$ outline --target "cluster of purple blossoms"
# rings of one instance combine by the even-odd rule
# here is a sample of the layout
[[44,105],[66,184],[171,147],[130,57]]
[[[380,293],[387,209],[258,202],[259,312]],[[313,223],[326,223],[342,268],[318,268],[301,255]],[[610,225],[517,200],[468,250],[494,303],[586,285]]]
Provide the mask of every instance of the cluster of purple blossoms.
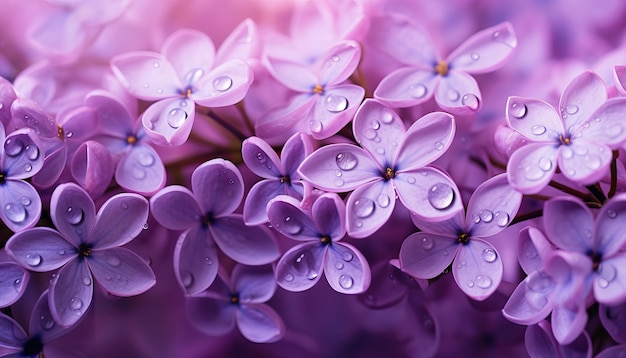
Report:
[[450,357],[618,357],[626,355],[626,122],[626,2],[607,0],[600,5],[581,0],[519,1],[304,0],[162,1],[132,0],[4,0],[0,5],[0,282],[0,357]]

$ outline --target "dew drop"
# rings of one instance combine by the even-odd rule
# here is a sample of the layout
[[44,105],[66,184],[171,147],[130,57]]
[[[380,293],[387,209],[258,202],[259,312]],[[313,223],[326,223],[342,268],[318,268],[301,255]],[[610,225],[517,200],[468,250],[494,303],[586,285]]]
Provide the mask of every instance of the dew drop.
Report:
[[565,172],[571,177],[574,176],[576,173],[577,172],[573,169],[569,169]]
[[335,176],[337,177],[341,177],[343,175],[341,170],[336,170],[335,172]]
[[323,125],[321,121],[317,120],[310,120],[309,123],[309,127],[312,133],[319,133],[322,131],[323,127]]
[[448,92],[448,99],[453,102],[455,102],[459,100],[460,96],[459,92],[453,89],[450,89]]
[[363,224],[361,220],[357,220],[355,223],[355,225],[357,228],[361,228],[363,225]]
[[292,235],[296,235],[303,231],[303,228],[301,224],[294,220],[289,216],[286,216],[284,220],[282,227],[283,230],[287,233]]
[[574,151],[568,146],[561,146],[561,155],[566,159],[571,159],[574,155]]
[[453,204],[455,194],[453,189],[448,184],[444,183],[437,183],[430,188],[428,192],[427,197],[429,202],[432,207],[439,210],[443,210],[448,208]]
[[496,225],[500,227],[506,227],[508,224],[510,220],[510,218],[507,212],[503,211],[499,211],[495,213],[495,215]]
[[366,218],[370,216],[374,213],[375,209],[375,203],[371,200],[367,198],[362,198],[356,200],[353,205],[353,209],[356,216],[360,218]]
[[346,262],[350,262],[353,258],[353,254],[347,251],[342,254],[342,259]]
[[417,98],[422,98],[426,95],[427,91],[427,87],[422,84],[413,84],[409,86],[409,91],[412,97]]
[[432,249],[434,246],[434,241],[429,237],[422,237],[421,241],[421,245],[423,249],[427,251]]
[[393,114],[389,112],[385,112],[382,116],[381,121],[386,124],[390,124],[393,120]]
[[348,100],[346,97],[338,95],[333,95],[331,94],[326,97],[324,101],[326,109],[331,112],[340,112],[346,110],[348,106]]
[[213,86],[215,90],[223,92],[231,88],[233,84],[233,80],[230,77],[226,76],[221,76],[216,78],[213,82]]
[[380,128],[380,124],[377,120],[373,120],[371,123],[371,125],[372,129],[377,130]]
[[288,282],[292,282],[294,279],[294,275],[290,273],[288,273],[284,275],[284,280]]
[[185,288],[188,288],[192,286],[194,281],[194,277],[192,273],[187,271],[186,271],[182,273],[181,274],[181,279],[182,283]]
[[26,218],[27,213],[23,206],[16,203],[10,202],[4,206],[5,216],[11,221],[18,224],[23,222]]
[[386,150],[382,147],[377,147],[379,148],[376,148],[375,152],[380,155],[384,155],[385,151]]
[[46,330],[50,330],[55,326],[55,322],[54,320],[51,316],[45,315],[41,315],[40,320],[40,325],[42,329]]
[[39,158],[39,154],[40,154],[38,147],[34,145],[28,145],[24,148],[26,156],[29,160],[33,160],[33,161]]
[[198,81],[204,74],[204,70],[203,70],[199,68],[197,68],[190,70],[185,76],[185,83],[190,85]]
[[482,221],[486,223],[488,223],[492,221],[493,219],[493,212],[489,210],[481,210],[479,213],[479,215]]
[[339,283],[341,287],[345,289],[349,289],[353,287],[354,281],[352,277],[348,275],[342,274],[339,278]]
[[302,252],[296,259],[296,263],[301,263],[305,256],[304,252],[303,254]]
[[338,168],[345,171],[349,171],[353,169],[357,166],[358,162],[357,157],[353,154],[349,152],[344,152],[346,153],[340,153],[336,155],[335,161]]
[[540,169],[546,172],[550,171],[552,168],[552,161],[546,157],[541,157],[538,163]]
[[444,149],[444,144],[442,142],[438,141],[435,144],[435,149],[439,150],[440,151]]
[[22,152],[24,148],[23,144],[20,139],[16,138],[12,139],[7,139],[4,144],[5,154],[11,157],[13,157],[17,156]]
[[120,258],[116,255],[110,252],[107,252],[105,256],[105,259],[106,261],[110,266],[117,267],[121,265],[121,261]]
[[333,182],[335,186],[340,187],[344,185],[344,180],[340,178],[338,178],[333,181]]
[[73,132],[71,131],[65,131],[65,137],[68,138],[72,138],[73,136]]
[[597,279],[598,285],[599,287],[603,288],[607,288],[609,286],[609,282],[605,279],[601,277]]
[[159,63],[155,61],[154,63],[153,61],[153,66],[154,68],[158,68],[160,67],[160,63]]
[[143,228],[142,226],[143,230],[147,230],[149,228],[149,224],[148,223],[144,223]]
[[61,256],[65,255],[66,253],[67,252],[63,249],[61,249],[57,251],[57,254]]
[[614,219],[612,218],[616,218],[617,214],[614,210],[609,209],[608,211],[607,209],[607,215],[608,217]]
[[372,129],[366,129],[364,132],[364,137],[369,140],[373,140],[377,135],[376,131]]
[[319,275],[315,272],[309,272],[306,276],[308,280],[315,280],[318,276]]
[[336,264],[334,265],[337,270],[339,270],[343,269],[344,265],[344,264],[338,261],[339,262],[334,263]]
[[474,213],[472,216],[472,219],[475,224],[477,224],[481,222],[480,215],[479,217],[478,213]]
[[167,116],[167,123],[171,128],[176,129],[183,125],[183,123],[187,120],[188,116],[187,112],[181,108],[175,108],[171,110],[170,110]]
[[32,165],[30,164],[25,164],[24,168],[26,172],[28,172],[32,171]]
[[474,283],[473,281],[469,280],[467,282],[467,286],[471,288],[473,288],[475,284]]
[[579,107],[575,105],[568,105],[567,107],[566,105],[565,112],[570,115],[576,114],[579,110]]
[[142,168],[138,166],[134,166],[132,172],[133,176],[135,179],[140,180],[144,179],[147,175],[146,171]]
[[465,106],[470,108],[471,110],[475,111],[478,109],[480,101],[479,100],[477,96],[473,94],[465,94],[462,98],[461,103]]
[[138,157],[138,160],[139,164],[145,167],[149,167],[153,165],[155,161],[155,160],[154,156],[150,153],[140,153]]
[[204,260],[205,264],[207,265],[211,265],[213,264],[213,260],[209,257],[205,257]]
[[380,194],[377,198],[377,203],[380,207],[384,208],[388,207],[390,203],[390,199],[388,195],[384,194]]
[[157,88],[156,91],[157,94],[162,94],[163,93],[163,89],[159,88]]
[[489,276],[485,275],[478,275],[476,278],[476,283],[478,287],[485,289],[490,288],[493,282],[491,278]]
[[497,259],[497,254],[494,249],[488,248],[486,249],[484,249],[482,253],[482,257],[485,262],[492,263]]
[[19,279],[15,279],[13,285],[16,292],[19,292],[21,290],[22,284],[22,280],[18,278]]
[[91,284],[92,282],[90,278],[88,277],[84,277],[82,281],[82,283],[86,286],[92,285]]
[[598,169],[601,165],[601,160],[598,156],[589,154],[585,157],[586,161],[585,162],[587,167],[588,167],[591,169]]
[[407,178],[407,182],[410,184],[414,184],[416,181],[417,180],[413,177],[411,176]]
[[476,61],[480,59],[480,55],[478,53],[474,52],[472,52],[470,56],[474,61]]
[[497,31],[492,34],[492,39],[495,41],[499,41],[501,35],[499,31]]
[[526,105],[523,104],[513,103],[509,109],[509,112],[514,118],[521,119],[525,117],[527,113],[527,109]]
[[26,196],[22,196],[24,197],[21,197],[20,202],[23,206],[29,206],[32,202],[30,198]]
[[605,263],[601,263],[597,270],[598,278],[598,285],[603,288],[608,287],[611,282],[614,281],[617,275],[617,272],[614,266]]
[[83,306],[83,301],[79,298],[77,297],[73,297],[75,298],[70,299],[69,304],[70,308],[74,311],[79,311]]
[[73,225],[77,225],[81,223],[83,221],[84,215],[84,214],[81,208],[68,207],[65,213],[65,217],[66,221]]
[[546,127],[542,125],[533,125],[531,128],[531,133],[537,136],[539,136],[545,133],[546,131]]

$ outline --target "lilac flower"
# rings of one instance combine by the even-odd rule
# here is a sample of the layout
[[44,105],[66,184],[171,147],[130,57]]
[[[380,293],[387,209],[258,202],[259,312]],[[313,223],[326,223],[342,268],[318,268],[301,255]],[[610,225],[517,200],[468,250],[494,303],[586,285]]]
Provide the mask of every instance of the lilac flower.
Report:
[[91,305],[95,279],[105,291],[117,296],[133,296],[143,293],[155,284],[154,274],[149,266],[134,252],[121,246],[129,242],[141,232],[148,217],[148,201],[139,195],[126,193],[115,195],[105,202],[97,213],[93,201],[85,191],[73,182],[57,186],[51,197],[51,217],[58,231],[45,227],[33,228],[19,232],[10,238],[6,246],[7,253],[20,264],[32,271],[43,272],[60,269],[51,282],[49,304],[55,321],[66,327],[75,324]]
[[32,185],[24,180],[31,177],[43,167],[43,156],[41,152],[42,145],[32,130],[28,129],[19,129],[5,137],[4,127],[0,126],[0,139],[3,144],[0,150],[0,218],[9,229],[15,232],[34,226],[41,216],[41,201],[38,193]]
[[248,265],[258,265],[270,263],[279,256],[278,247],[270,230],[264,226],[245,226],[242,215],[232,213],[240,205],[244,192],[243,180],[239,171],[232,163],[221,159],[214,159],[200,165],[192,174],[191,183],[191,191],[184,187],[176,185],[165,187],[151,198],[151,211],[155,219],[166,228],[174,230],[184,230],[177,241],[174,253],[174,266],[176,278],[183,289],[189,294],[196,294],[208,288],[217,276],[218,260],[215,244],[228,256],[238,262]]
[[606,305],[600,304],[598,315],[603,326],[612,338],[617,342],[622,343],[626,343],[626,301],[625,301],[617,305]]
[[489,72],[501,67],[510,56],[517,45],[517,40],[511,24],[507,22],[482,30],[468,39],[444,59],[440,55],[433,42],[425,31],[416,23],[407,17],[396,15],[389,15],[376,21],[374,45],[406,67],[399,68],[386,76],[379,84],[374,93],[374,97],[389,106],[396,107],[407,107],[422,104],[434,95],[437,104],[444,110],[454,114],[469,114],[479,110],[482,102],[480,90],[476,81],[471,75]]
[[429,279],[438,276],[451,264],[454,278],[459,288],[469,296],[477,300],[484,300],[494,292],[501,282],[503,266],[500,256],[495,248],[482,238],[493,236],[505,229],[516,214],[521,203],[522,195],[510,187],[505,174],[501,174],[486,181],[477,188],[469,201],[466,214],[462,212],[456,216],[444,222],[429,222],[413,219],[417,226],[422,230],[406,238],[401,247],[399,257],[402,270],[418,278]]
[[270,71],[282,84],[299,93],[294,96],[286,107],[280,107],[268,113],[256,123],[256,131],[258,136],[270,139],[277,136],[285,137],[299,131],[305,131],[316,139],[325,139],[335,134],[349,122],[353,117],[364,96],[364,89],[356,85],[343,83],[352,75],[358,65],[361,53],[358,43],[350,41],[344,41],[331,48],[311,66],[301,64],[291,61],[270,58]]
[[345,205],[338,195],[333,193],[322,194],[314,203],[310,212],[303,210],[297,200],[288,196],[279,196],[268,203],[268,214],[269,220],[273,227],[288,238],[303,242],[293,247],[284,254],[279,261],[276,268],[277,281],[280,286],[289,291],[303,291],[309,289],[318,282],[323,271],[330,286],[336,291],[341,293],[354,294],[362,293],[369,287],[371,276],[369,265],[363,255],[351,245],[340,241],[345,235]]
[[[30,278],[30,273],[17,263],[10,261],[4,262],[4,259],[0,264],[0,307],[4,308],[12,305],[19,300],[26,291]],[[6,256],[3,249],[2,256]]]
[[615,85],[618,91],[622,96],[626,96],[626,65],[622,65],[620,66],[614,66],[613,70],[613,74]]
[[626,139],[626,130],[622,120],[626,112],[626,98],[608,99],[606,87],[600,76],[588,70],[571,81],[561,96],[558,112],[547,103],[536,99],[510,96],[507,103],[506,116],[509,126],[526,138],[530,143],[516,150],[511,156],[507,166],[507,171],[511,185],[518,190],[526,194],[532,194],[541,191],[552,179],[558,167],[567,179],[583,185],[593,184],[602,178],[607,174],[612,157],[611,150],[618,149]]
[[237,325],[242,335],[248,340],[258,343],[268,343],[278,341],[283,337],[285,329],[282,319],[271,307],[265,304],[274,294],[276,286],[272,265],[254,266],[248,266],[237,264],[233,269],[230,280],[224,272],[220,272],[219,278],[215,282],[210,290],[187,297],[186,308],[189,319],[196,328],[209,335],[223,335],[231,331]]
[[451,115],[441,112],[431,113],[418,120],[407,130],[398,115],[375,100],[367,99],[358,110],[353,124],[354,136],[363,148],[348,144],[334,144],[322,147],[306,158],[299,169],[301,176],[315,187],[332,192],[354,191],[347,199],[347,231],[350,236],[358,238],[368,236],[380,228],[389,218],[395,206],[396,194],[405,207],[426,220],[443,220],[452,216],[462,209],[459,192],[454,182],[445,173],[429,164],[441,156],[450,145],[455,132],[454,119]]
[[244,220],[247,225],[257,225],[267,222],[267,213],[265,209],[270,200],[280,194],[289,195],[301,201],[310,189],[309,184],[301,179],[296,169],[312,151],[312,144],[310,138],[302,133],[295,133],[285,144],[282,151],[280,160],[272,148],[263,140],[257,137],[251,137],[242,142],[242,155],[244,163],[253,173],[265,179],[258,182],[251,188],[245,200],[243,214]]
[[592,347],[591,340],[588,334],[584,331],[572,342],[568,344],[561,344],[555,340],[549,321],[542,321],[537,324],[529,326],[526,331],[525,336],[526,347],[531,358],[550,357],[566,357],[591,358],[592,354]]
[[220,59],[220,53],[216,55],[213,43],[210,38],[203,33],[188,29],[175,32],[164,43],[160,54],[153,52],[132,52],[116,56],[111,61],[111,67],[119,79],[128,90],[139,99],[158,102],[151,105],[142,115],[142,122],[148,136],[158,145],[181,145],[186,141],[190,133],[195,116],[195,105],[218,107],[235,104],[244,97],[252,81],[253,74],[246,62],[240,59],[227,59],[220,63],[216,62],[216,57]]

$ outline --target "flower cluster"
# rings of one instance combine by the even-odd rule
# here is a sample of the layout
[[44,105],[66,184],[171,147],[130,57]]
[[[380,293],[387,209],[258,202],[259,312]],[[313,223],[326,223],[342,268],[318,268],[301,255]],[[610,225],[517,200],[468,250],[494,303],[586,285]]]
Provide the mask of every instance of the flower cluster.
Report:
[[286,357],[445,357],[449,356],[612,357],[626,355],[626,25],[626,3],[614,0],[599,5],[577,0],[500,2],[496,1],[320,0],[149,1],[145,0],[5,0],[0,11],[0,244],[0,357]]

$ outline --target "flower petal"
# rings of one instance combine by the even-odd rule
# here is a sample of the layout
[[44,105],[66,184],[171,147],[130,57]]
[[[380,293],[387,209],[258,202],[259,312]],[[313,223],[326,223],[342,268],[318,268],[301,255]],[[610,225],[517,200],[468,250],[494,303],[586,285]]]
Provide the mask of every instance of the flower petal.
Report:
[[278,258],[280,254],[276,241],[271,231],[266,226],[246,226],[241,215],[233,214],[232,215],[221,217],[215,220],[209,227],[218,246],[227,256],[240,263],[248,265],[259,265],[269,263]]
[[249,303],[260,303],[268,301],[274,294],[276,287],[276,279],[272,265],[250,266],[237,264],[233,269],[231,276],[232,287],[234,292],[238,294],[240,304],[245,305]]
[[259,57],[262,49],[261,41],[256,23],[252,19],[248,18],[240,23],[228,36],[222,43],[219,48],[216,55],[215,63],[222,63],[234,58],[250,59]]
[[508,182],[507,175],[504,173],[493,177],[481,184],[474,192],[468,203],[466,218],[466,227],[468,232],[470,232],[472,237],[487,237],[495,235],[505,229],[515,217],[518,211],[522,201],[522,194],[511,187]]
[[105,290],[113,295],[126,297],[138,295],[150,289],[156,282],[155,276],[152,270],[144,260],[138,255],[132,251],[121,247],[115,247],[102,250],[93,250],[90,257],[86,260],[93,273],[94,277]]
[[[126,106],[112,94],[103,90],[94,90],[85,95],[85,107],[82,108],[83,111],[89,109],[93,110],[94,118],[99,125],[103,133],[119,137],[124,137],[132,133],[134,119]],[[81,115],[81,112],[75,111],[71,117],[88,118],[89,116],[85,114]],[[73,132],[72,138],[75,136]]]
[[545,188],[553,178],[557,168],[558,148],[553,145],[545,143],[532,143],[521,147],[512,154],[507,165],[507,174],[510,185],[516,190],[524,194],[534,194],[539,192]]
[[141,120],[147,136],[156,144],[162,146],[178,146],[184,144],[187,140],[191,131],[195,117],[195,102],[189,99],[173,98],[167,98],[154,103],[147,108],[145,112],[141,115]]
[[521,282],[510,296],[502,311],[504,317],[513,322],[518,324],[527,325],[535,324],[546,318],[552,310],[553,306],[550,301],[550,296],[556,284],[543,272],[539,271],[535,271],[528,276]]
[[282,84],[292,90],[304,93],[311,93],[316,85],[323,85],[318,82],[317,77],[309,66],[294,61],[269,57],[269,69],[273,77]]
[[67,162],[68,154],[68,150],[67,146],[61,143],[55,137],[54,141],[60,144],[50,152],[46,154],[43,167],[31,178],[31,183],[38,188],[49,188],[57,181],[65,169]]
[[219,336],[224,335],[230,332],[234,329],[236,323],[235,318],[235,312],[238,307],[225,300],[220,300],[209,297],[192,297],[186,297],[186,305],[185,305],[187,316],[192,325],[201,332],[211,336]]
[[198,81],[197,86],[192,92],[191,97],[197,104],[209,107],[221,107],[235,104],[243,99],[254,79],[254,75],[251,69],[243,59],[232,59],[211,70],[208,74],[204,76]]
[[218,269],[218,257],[216,247],[209,230],[200,226],[195,226],[183,232],[178,239],[175,247],[174,256],[174,272],[180,287],[184,289],[186,293],[192,295],[197,294],[207,289],[214,281],[217,275]]
[[394,165],[399,146],[403,141],[405,137],[405,127],[400,117],[392,110],[375,100],[366,99],[356,113],[353,123],[354,136],[357,142],[370,153],[381,167]]
[[186,188],[178,185],[171,185],[161,190],[150,199],[150,210],[152,215],[160,225],[172,230],[183,230],[199,224],[202,213],[200,208],[192,192]]
[[432,97],[441,78],[429,67],[404,67],[396,70],[390,73],[381,80],[374,92],[374,98],[379,101],[390,107],[402,107],[400,108],[415,106],[425,102]]
[[623,356],[626,352],[626,344],[621,344],[613,346],[612,346],[603,350],[597,355],[596,354],[595,358],[611,358]]
[[562,120],[552,106],[545,102],[540,100],[531,98],[510,96],[507,101],[506,108],[506,119],[509,126],[525,137],[533,141],[542,142],[558,143],[560,135],[566,134]]
[[108,187],[114,174],[114,163],[107,148],[101,144],[92,140],[90,140],[83,143],[76,149],[70,162],[70,170],[73,178],[77,182],[93,197],[98,197],[104,193]]
[[312,217],[322,235],[328,235],[332,240],[334,242],[341,240],[344,236],[346,232],[346,228],[345,224],[346,218],[346,207],[342,199],[336,193],[325,193],[318,197],[313,204],[312,209]]
[[595,73],[588,70],[575,77],[567,86],[561,96],[559,104],[562,117],[566,128],[569,133],[577,132],[583,124],[591,119],[593,113],[608,99],[607,89],[603,80]]
[[454,181],[445,173],[433,167],[427,166],[416,170],[397,173],[393,181],[398,197],[405,207],[415,214],[420,219],[426,221],[440,221],[448,219],[456,215],[463,210],[463,206],[460,193]]
[[280,159],[269,144],[262,139],[257,137],[250,137],[243,141],[241,150],[242,154],[242,158],[247,167],[255,174],[263,178],[271,178],[276,179],[281,177],[284,171]]
[[518,260],[523,270],[528,274],[543,269],[543,262],[548,254],[555,249],[541,231],[534,227],[528,226],[521,230],[520,230],[517,248]]
[[446,76],[441,77],[439,84],[435,90],[434,96],[437,103],[443,110],[455,115],[469,115],[478,111],[482,105],[482,100],[480,90],[476,81],[472,76],[464,72],[458,71],[452,69]]
[[11,105],[11,112],[14,119],[19,125],[20,128],[30,128],[39,136],[45,138],[57,137],[58,128],[56,122],[43,111],[36,102],[26,98],[16,98]]
[[361,47],[357,42],[351,41],[341,41],[334,45],[326,54],[322,56],[319,62],[319,76],[320,84],[326,86],[334,86],[345,81],[353,74],[357,67],[361,58]]
[[88,238],[87,242],[93,245],[93,248],[100,250],[123,245],[129,242],[137,236],[143,229],[148,219],[149,203],[145,198],[137,194],[131,193],[120,193],[110,198],[103,204],[98,212],[95,225],[91,233]]
[[543,321],[538,324],[529,325],[526,330],[525,335],[525,346],[531,358],[550,357],[558,357],[559,353],[556,346],[557,344],[551,331],[550,323],[546,321]]
[[365,184],[382,178],[381,174],[381,170],[370,154],[365,150],[354,145],[341,143],[328,145],[318,149],[305,159],[298,170],[301,177],[305,180],[310,182],[314,187],[333,192],[343,192],[352,190]]
[[402,244],[399,255],[402,271],[421,279],[428,279],[433,278],[439,275],[451,264],[457,253],[459,245],[455,237],[446,236],[422,232],[417,232],[407,237]]
[[560,151],[558,158],[558,164],[564,176],[573,181],[583,185],[588,185],[596,183],[603,178],[608,172],[612,157],[611,149],[601,142],[592,141],[581,138],[572,142],[570,146],[563,146],[559,147]]
[[549,240],[560,249],[586,254],[590,250],[595,249],[594,240],[594,218],[589,208],[578,199],[563,196],[549,200],[544,204],[543,215],[544,230]]
[[210,213],[216,217],[223,215],[232,213],[240,204],[244,194],[244,188],[243,179],[239,170],[231,162],[218,158],[207,161],[196,168],[193,173],[191,180],[192,190],[200,206],[203,213]]
[[184,87],[193,85],[198,78],[196,72],[199,70],[206,74],[214,64],[215,48],[211,39],[205,34],[199,31],[188,29],[180,29],[170,35],[165,41],[162,46],[161,52],[175,70],[178,78],[182,81]]
[[390,218],[396,203],[394,190],[391,181],[378,180],[355,189],[348,198],[346,204],[346,217],[347,231],[350,236],[356,238],[363,238],[372,234],[381,228]]
[[165,185],[166,177],[165,167],[158,154],[153,148],[144,144],[140,143],[133,146],[129,153],[118,162],[115,173],[115,179],[120,186],[126,190],[149,196],[153,195]]
[[17,232],[34,226],[40,218],[42,205],[41,200],[37,191],[32,185],[25,181],[19,180],[6,180],[0,189],[0,218],[11,231]]
[[597,216],[595,225],[596,229],[596,250],[605,257],[609,257],[618,252],[623,247],[626,242],[626,235],[624,232],[622,219],[626,213],[626,195],[620,194],[615,196],[605,203]]
[[471,238],[468,244],[461,245],[452,267],[452,273],[457,284],[461,290],[474,299],[481,301],[489,297],[498,287],[502,279],[503,269],[502,259],[495,248],[489,242],[479,239]]
[[416,169],[420,168],[431,163],[443,155],[452,143],[455,133],[455,122],[454,117],[446,113],[440,112],[434,112],[425,115],[412,124],[407,131],[405,136],[401,144],[395,160],[396,169],[398,172]]
[[626,253],[621,253],[609,258],[604,258],[595,273],[594,284],[594,296],[597,301],[603,304],[612,305],[616,305],[625,301],[626,297]]
[[614,340],[621,343],[626,343],[626,302],[623,302],[617,305],[611,306],[600,304],[599,309],[598,315],[603,326]]
[[320,95],[315,95],[316,99],[315,104],[307,118],[309,132],[313,138],[320,140],[327,138],[337,133],[348,123],[352,120],[364,96],[365,92],[363,88],[359,86],[351,84],[344,84],[335,86],[326,90]]
[[626,129],[623,123],[623,119],[626,114],[626,98],[612,98],[602,103],[597,110],[593,112],[585,123],[573,135],[574,138],[581,136],[586,139],[602,143],[612,149],[616,149],[626,141]]
[[247,305],[240,305],[236,313],[237,326],[244,337],[252,342],[259,343],[267,343],[274,342],[281,339],[285,333],[284,323],[278,314],[270,307],[264,304],[253,304]]
[[307,242],[295,246],[288,250],[279,260],[276,269],[276,278],[278,285],[287,290],[293,292],[298,292],[307,290],[314,286],[320,279],[322,272],[326,247],[317,242]]
[[615,84],[616,87],[618,91],[621,95],[626,96],[626,66],[622,65],[617,65],[619,66],[614,66],[613,73],[613,77]]
[[465,41],[446,58],[450,67],[474,74],[490,72],[502,66],[505,62],[512,54],[517,45],[517,39],[512,26],[510,22],[504,22],[494,26],[480,31],[473,35]]
[[588,319],[586,309],[582,306],[572,309],[562,306],[556,306],[553,310],[551,318],[552,326],[552,331],[558,343],[562,345],[566,345],[571,343],[583,332]]
[[6,307],[10,306],[21,298],[25,291],[29,283],[30,275],[28,271],[18,264],[11,262],[2,262],[0,265],[0,307]]
[[95,206],[91,198],[84,189],[74,183],[65,183],[57,186],[52,194],[50,204],[52,221],[61,234],[74,246],[77,247],[86,240],[87,235],[91,232],[96,220],[96,211]]
[[310,136],[300,132],[291,136],[286,142],[281,153],[281,163],[285,174],[290,175],[290,179],[293,181],[300,178],[297,172],[298,168],[305,158],[313,152],[313,144]]
[[70,261],[60,269],[51,281],[50,285],[49,300],[50,310],[55,321],[63,327],[68,327],[76,324],[87,311],[91,304],[93,296],[93,280],[92,275],[85,260],[80,260],[76,259]]
[[308,117],[317,99],[309,94],[301,94],[292,96],[289,102],[277,107],[272,108],[263,114],[255,123],[255,133],[260,137],[272,144],[279,143],[281,144],[286,142],[288,138],[296,133],[309,130],[308,124],[304,119]]
[[40,272],[45,272],[54,270],[62,266],[71,260],[77,257],[77,250],[66,238],[53,229],[45,227],[38,227],[19,232],[13,235],[6,244],[7,253],[17,262],[29,270]]
[[40,296],[34,306],[30,317],[29,328],[29,332],[30,336],[40,335],[44,345],[49,342],[63,335],[69,331],[68,329],[60,325],[55,322],[51,313],[49,303],[49,291],[47,288]]
[[12,318],[4,314],[0,314],[0,347],[7,348],[9,349],[5,351],[3,349],[3,353],[7,354],[12,352],[19,353],[23,350],[23,344],[28,338],[26,333],[19,323]]
[[588,256],[575,252],[560,250],[556,250],[547,257],[544,266],[544,270],[556,284],[552,298],[555,306],[561,306],[571,308],[575,306],[584,306],[586,298],[590,293],[592,281],[589,279],[592,273],[592,261]]
[[369,265],[365,257],[356,248],[349,244],[334,242],[327,251],[324,263],[324,273],[329,284],[335,291],[345,294],[359,294],[364,292],[369,288],[371,280],[371,274]]
[[43,147],[39,139],[31,129],[19,129],[9,134],[4,141],[3,167],[5,178],[16,179],[23,179],[31,177],[41,169],[44,163]]
[[141,51],[137,52],[130,52],[116,56],[111,59],[111,67],[116,76],[121,83],[131,94],[140,99],[151,101],[162,99],[168,97],[179,96],[183,86],[176,71],[172,65],[163,55],[152,52]]
[[270,224],[280,233],[292,239],[300,241],[320,241],[320,230],[309,214],[302,209],[300,203],[297,199],[287,196],[281,195],[271,200],[268,204],[267,211]]
[[278,195],[285,194],[287,184],[277,180],[266,179],[258,182],[250,189],[244,203],[244,207],[243,214],[245,223],[250,226],[263,224],[268,221],[268,217],[266,209],[269,202]]

